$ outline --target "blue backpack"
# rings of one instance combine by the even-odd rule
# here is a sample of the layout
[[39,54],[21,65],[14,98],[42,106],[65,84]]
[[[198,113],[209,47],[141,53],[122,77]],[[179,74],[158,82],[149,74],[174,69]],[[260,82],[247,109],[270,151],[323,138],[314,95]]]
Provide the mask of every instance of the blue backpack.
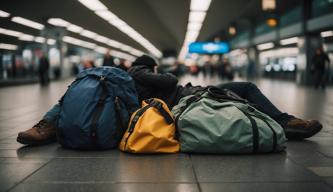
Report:
[[65,147],[76,149],[107,149],[117,147],[126,129],[129,118],[132,112],[139,108],[139,104],[137,96],[134,82],[127,72],[117,68],[111,67],[99,67],[85,70],[79,74],[74,82],[70,86],[60,102],[61,110],[57,125],[57,134],[59,143]]

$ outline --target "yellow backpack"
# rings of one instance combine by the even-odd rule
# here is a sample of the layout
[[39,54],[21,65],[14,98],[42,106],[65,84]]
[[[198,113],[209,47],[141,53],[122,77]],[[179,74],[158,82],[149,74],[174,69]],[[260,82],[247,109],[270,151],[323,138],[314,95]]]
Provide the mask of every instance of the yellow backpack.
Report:
[[163,101],[159,99],[154,98],[142,101],[142,107],[133,113],[129,122],[128,128],[123,137],[119,145],[120,150],[133,153],[174,153],[179,152],[180,147],[178,141],[174,139],[176,130],[174,121],[174,117],[170,111],[167,106]]

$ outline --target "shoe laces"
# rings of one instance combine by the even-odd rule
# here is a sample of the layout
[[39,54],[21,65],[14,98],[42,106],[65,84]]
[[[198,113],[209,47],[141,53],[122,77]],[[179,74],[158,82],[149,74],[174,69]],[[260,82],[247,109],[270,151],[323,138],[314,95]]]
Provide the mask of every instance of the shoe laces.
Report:
[[44,120],[40,120],[36,125],[33,126],[36,127],[38,132],[40,132],[41,129],[45,129],[47,127],[48,123],[47,121],[43,119]]

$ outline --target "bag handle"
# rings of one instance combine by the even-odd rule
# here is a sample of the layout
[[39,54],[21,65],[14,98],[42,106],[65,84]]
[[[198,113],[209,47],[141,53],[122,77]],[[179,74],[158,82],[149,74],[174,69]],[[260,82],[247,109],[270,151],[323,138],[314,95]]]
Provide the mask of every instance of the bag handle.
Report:
[[150,105],[157,109],[161,115],[162,115],[164,119],[167,124],[171,124],[175,121],[174,120],[168,112],[163,108],[163,104],[159,101],[154,99],[146,99],[148,100],[144,100]]

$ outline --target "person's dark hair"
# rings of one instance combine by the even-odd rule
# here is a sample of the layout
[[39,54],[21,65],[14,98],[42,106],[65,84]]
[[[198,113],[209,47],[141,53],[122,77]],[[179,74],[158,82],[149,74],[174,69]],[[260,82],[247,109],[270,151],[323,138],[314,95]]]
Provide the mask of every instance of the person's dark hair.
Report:
[[158,65],[157,64],[155,60],[151,57],[147,55],[145,55],[138,57],[132,64],[132,66],[136,66],[143,65],[147,66],[151,68],[155,68],[153,67]]

